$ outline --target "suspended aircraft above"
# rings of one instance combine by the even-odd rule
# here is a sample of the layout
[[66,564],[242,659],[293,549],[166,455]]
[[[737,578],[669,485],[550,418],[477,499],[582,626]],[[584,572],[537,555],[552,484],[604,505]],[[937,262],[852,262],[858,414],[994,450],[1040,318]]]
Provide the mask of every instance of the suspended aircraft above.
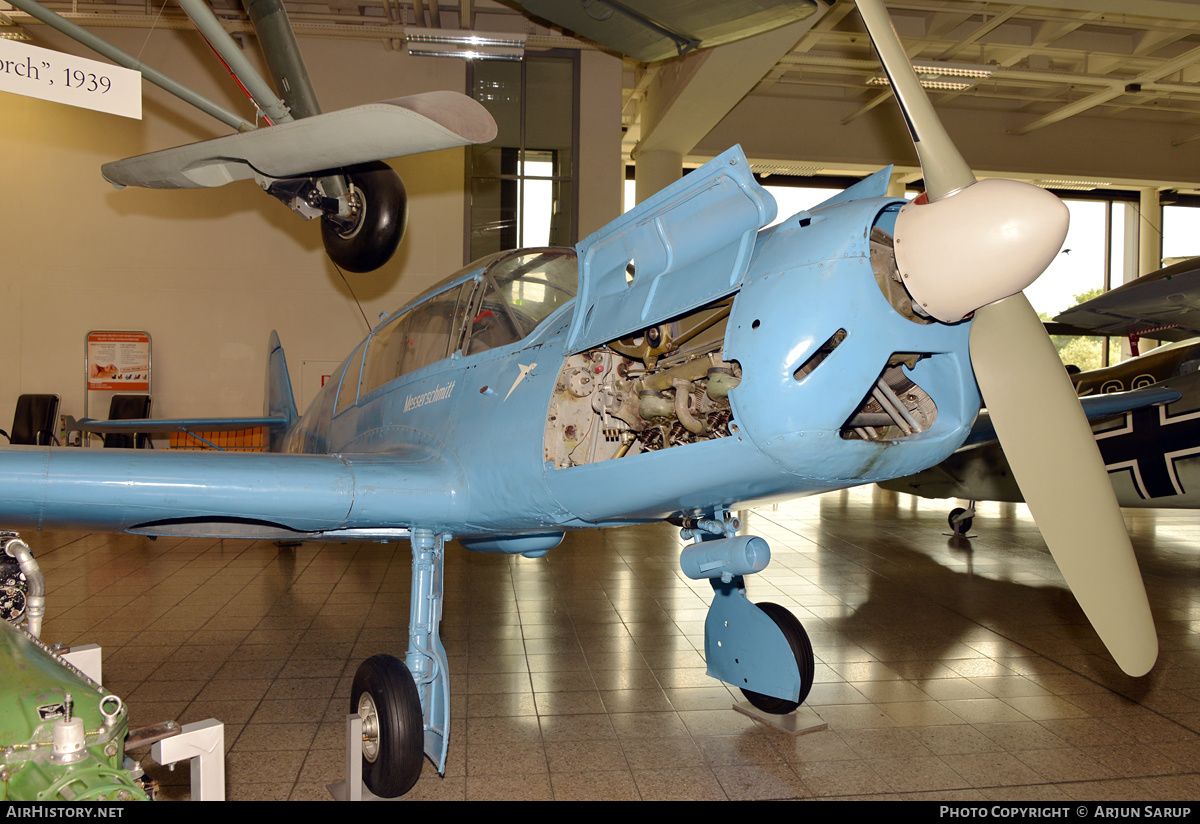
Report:
[[1200,337],[1200,258],[1192,258],[1147,274],[1059,314],[1054,321],[1089,330],[1091,334],[1128,337],[1133,336],[1169,341],[1178,341]]
[[820,10],[814,0],[728,0],[720,4],[702,0],[590,0],[567,4],[558,0],[509,0],[510,4],[642,62],[652,62],[682,55],[699,48],[712,47],[767,31],[811,17]]
[[238,131],[234,134],[103,164],[102,174],[112,185],[167,189],[213,187],[249,178],[305,220],[319,218],[323,243],[330,258],[343,269],[358,273],[376,270],[393,257],[407,226],[407,196],[400,177],[382,160],[424,152],[488,142],[498,131],[490,114],[477,101],[457,92],[437,91],[322,113],[281,0],[243,0],[277,87],[282,90],[280,97],[252,66],[203,0],[178,0],[180,4],[250,98],[266,125],[259,127],[216,104],[33,0],[15,0],[12,5],[125,67],[142,71],[143,77]]
[[[946,459],[964,442],[983,396],[1038,523],[1071,589],[1118,664],[1133,676],[1149,671],[1158,643],[1138,568],[1086,419],[1042,326],[1020,292],[1056,257],[1067,228],[1064,204],[1040,188],[1002,180],[977,180],[940,125],[878,0],[860,0],[860,9],[896,92],[922,163],[928,194],[912,202],[886,197],[887,169],[821,204],[767,229],[777,210],[736,146],[571,248],[504,252],[469,265],[381,324],[348,357],[302,417],[294,407],[282,350],[272,338],[265,415],[274,454],[230,454],[22,448],[0,449],[0,524],[119,531],[139,534],[411,542],[414,557],[409,644],[404,661],[383,654],[367,660],[354,680],[352,707],[363,717],[365,782],[378,796],[402,795],[418,779],[425,754],[443,771],[451,729],[448,663],[439,638],[444,543],[453,536],[472,550],[537,556],[552,551],[567,530],[670,519],[690,541],[680,557],[685,575],[711,581],[715,596],[705,626],[708,673],[741,689],[765,712],[787,713],[803,702],[813,683],[814,654],[801,624],[785,609],[748,600],[746,578],[767,566],[770,549],[762,538],[738,534],[737,507],[908,475]],[[1063,516],[1062,485],[1072,490],[1067,510],[1087,504],[1088,524]]]

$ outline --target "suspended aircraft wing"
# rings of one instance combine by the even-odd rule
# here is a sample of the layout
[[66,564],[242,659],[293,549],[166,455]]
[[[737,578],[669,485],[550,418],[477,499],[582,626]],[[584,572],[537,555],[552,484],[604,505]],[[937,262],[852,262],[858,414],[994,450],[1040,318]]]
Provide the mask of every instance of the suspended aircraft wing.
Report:
[[536,16],[543,18],[642,62],[651,62],[678,56],[694,49],[715,46],[774,29],[787,24],[809,18],[822,9],[812,0],[728,0],[720,4],[704,0],[598,0],[580,3],[566,3],[559,0],[512,0],[513,4]]
[[1192,258],[1148,274],[1063,312],[1055,318],[1056,322],[1090,330],[1094,335],[1128,336],[1144,336],[1160,340],[1177,341],[1200,336],[1200,258]]
[[115,161],[101,166],[104,178],[118,187],[131,186],[165,189],[213,187],[260,175],[271,178],[298,177],[321,171],[408,155],[490,141],[497,133],[496,123],[481,104],[457,92],[438,91],[373,103]]
[[0,522],[11,528],[62,527],[153,535],[204,537],[338,539],[404,538],[411,523],[446,523],[463,482],[456,458],[432,446],[403,446],[384,454],[291,454],[15,447],[0,449]]
[[[1177,389],[1156,385],[1152,385],[1137,390],[1097,395],[1081,398],[1081,404],[1089,422],[1107,419],[1134,410],[1158,404],[1172,403],[1180,399],[1183,394]],[[961,448],[966,449],[976,446],[997,441],[996,431],[987,410],[982,410],[971,428],[971,432]]]

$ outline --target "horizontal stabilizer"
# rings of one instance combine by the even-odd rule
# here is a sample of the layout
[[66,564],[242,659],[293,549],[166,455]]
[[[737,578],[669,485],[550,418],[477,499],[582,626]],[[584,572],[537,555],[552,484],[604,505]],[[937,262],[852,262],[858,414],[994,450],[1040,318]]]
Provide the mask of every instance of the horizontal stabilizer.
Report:
[[353,107],[241,133],[115,161],[101,166],[104,178],[118,187],[131,186],[165,189],[212,187],[261,175],[270,178],[300,177],[324,170],[489,141],[495,137],[498,129],[490,114],[477,101],[456,92],[438,91]]
[[252,417],[165,419],[106,420],[82,419],[68,422],[68,430],[104,434],[121,433],[156,434],[154,433],[234,431],[258,427],[264,427],[268,429],[283,429],[290,423],[289,418],[282,416],[273,417]]

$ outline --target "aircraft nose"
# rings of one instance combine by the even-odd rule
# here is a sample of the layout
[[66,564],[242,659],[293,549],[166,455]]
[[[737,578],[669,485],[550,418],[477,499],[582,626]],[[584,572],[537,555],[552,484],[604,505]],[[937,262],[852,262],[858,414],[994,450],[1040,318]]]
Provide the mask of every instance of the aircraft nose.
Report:
[[1070,213],[1056,196],[1031,184],[1001,179],[984,179],[931,203],[920,198],[903,206],[895,223],[895,257],[905,287],[924,313],[949,324],[960,321],[979,308],[1021,291],[1041,274],[1058,253],[1066,236]]

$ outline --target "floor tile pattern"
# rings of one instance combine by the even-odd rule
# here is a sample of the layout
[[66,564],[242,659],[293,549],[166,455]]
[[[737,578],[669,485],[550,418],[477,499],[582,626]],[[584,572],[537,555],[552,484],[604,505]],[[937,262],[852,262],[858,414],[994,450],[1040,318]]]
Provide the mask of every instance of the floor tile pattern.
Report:
[[[1200,798],[1200,521],[1196,513],[1125,510],[1156,617],[1162,652],[1151,675],[1133,680],[1116,669],[1070,595],[1023,506],[982,504],[969,541],[946,536],[947,502],[929,502],[868,487],[745,512],[744,529],[769,541],[774,561],[748,583],[751,600],[781,603],[801,618],[818,658],[809,708],[829,729],[792,739],[731,710],[740,695],[706,676],[701,650],[710,586],[681,575],[678,532],[664,524],[576,533],[542,559],[476,554],[448,546],[442,636],[450,658],[454,722],[447,774],[440,778],[428,763],[410,799],[730,799],[1192,800]],[[134,724],[219,718],[226,724],[228,794],[231,799],[329,799],[326,784],[342,778],[344,722],[354,671],[362,660],[381,651],[404,655],[410,575],[408,544],[307,544],[283,549],[270,542],[164,539],[72,533],[26,533],[49,583],[46,640],[103,645],[105,685],[128,702]],[[187,799],[186,770],[154,770],[167,799]]]

